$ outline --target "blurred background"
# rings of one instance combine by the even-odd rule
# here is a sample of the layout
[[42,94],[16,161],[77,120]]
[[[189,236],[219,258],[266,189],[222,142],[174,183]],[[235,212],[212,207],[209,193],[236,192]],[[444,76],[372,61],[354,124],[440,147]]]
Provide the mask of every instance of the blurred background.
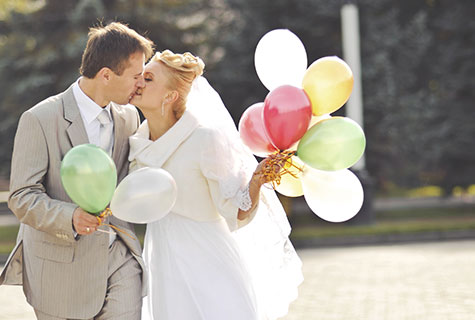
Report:
[[[189,51],[201,57],[206,63],[205,75],[221,95],[236,123],[246,108],[263,100],[269,91],[261,84],[254,67],[254,54],[259,38],[272,29],[287,28],[297,35],[305,45],[309,64],[321,57],[335,55],[343,58],[342,7],[348,4],[356,5],[359,17],[363,118],[362,124],[367,138],[364,167],[354,168],[365,189],[365,201],[359,215],[345,223],[333,224],[323,221],[311,212],[303,198],[280,197],[293,227],[292,239],[297,248],[309,256],[305,248],[405,243],[410,242],[475,239],[475,92],[475,2],[471,0],[333,0],[154,0],[0,0],[0,191],[8,191],[8,181],[14,134],[21,113],[47,97],[63,91],[78,78],[82,52],[85,46],[88,28],[100,22],[121,21],[153,40],[158,50],[169,49],[176,52]],[[14,245],[18,225],[5,222],[0,228],[0,255],[5,257]],[[4,192],[0,204],[0,221],[11,221]],[[345,106],[336,114],[346,114]]]

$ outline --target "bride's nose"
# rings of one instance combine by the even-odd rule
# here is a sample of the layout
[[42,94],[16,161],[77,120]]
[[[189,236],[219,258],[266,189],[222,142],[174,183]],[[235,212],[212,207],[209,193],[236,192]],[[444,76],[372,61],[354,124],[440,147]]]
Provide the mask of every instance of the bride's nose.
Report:
[[140,76],[138,80],[137,81],[136,86],[139,88],[144,88],[145,86],[145,81],[143,76]]

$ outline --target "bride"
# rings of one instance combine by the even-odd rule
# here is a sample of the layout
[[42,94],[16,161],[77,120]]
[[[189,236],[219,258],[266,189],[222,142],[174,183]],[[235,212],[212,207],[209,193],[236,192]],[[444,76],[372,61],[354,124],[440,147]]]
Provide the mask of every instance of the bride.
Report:
[[261,187],[270,180],[262,172],[269,167],[277,172],[285,162],[278,156],[270,156],[258,164],[253,156],[242,144],[233,121],[217,93],[202,76],[204,65],[203,61],[189,53],[175,54],[168,50],[155,55],[144,70],[145,87],[138,91],[131,102],[141,110],[146,119],[130,140],[130,171],[145,167],[164,168],[174,177],[178,191],[176,203],[170,213],[159,221],[147,225],[144,247],[144,253],[150,293],[144,299],[142,319],[171,320],[233,320],[274,319],[286,315],[290,302],[296,298],[298,285],[302,282],[301,262],[288,238],[290,228],[284,211],[273,190],[267,186]]

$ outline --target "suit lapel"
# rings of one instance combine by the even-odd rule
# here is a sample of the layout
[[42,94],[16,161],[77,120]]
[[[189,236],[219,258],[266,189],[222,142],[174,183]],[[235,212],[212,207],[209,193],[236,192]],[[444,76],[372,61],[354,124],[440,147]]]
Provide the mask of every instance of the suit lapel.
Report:
[[[78,145],[90,143],[77,103],[74,97],[72,86],[65,91],[63,96],[64,118],[70,122],[70,124],[66,131],[73,147]],[[129,138],[124,136],[124,131],[126,123],[119,106],[113,103],[111,105],[111,111],[114,123],[114,144],[112,156],[113,159],[117,164],[120,159],[121,153],[123,152],[124,140]]]
[[116,164],[120,162],[122,151],[123,153],[124,144],[128,141],[123,141],[129,138],[123,134],[126,132],[125,128],[126,122],[123,116],[119,106],[112,102],[111,107],[111,111],[114,123],[114,145],[112,155],[113,160]]
[[72,86],[70,86],[64,93],[63,98],[64,118],[70,122],[70,126],[66,130],[69,138],[73,147],[78,145],[85,144],[89,143],[89,141],[85,127],[76,101],[74,97]]

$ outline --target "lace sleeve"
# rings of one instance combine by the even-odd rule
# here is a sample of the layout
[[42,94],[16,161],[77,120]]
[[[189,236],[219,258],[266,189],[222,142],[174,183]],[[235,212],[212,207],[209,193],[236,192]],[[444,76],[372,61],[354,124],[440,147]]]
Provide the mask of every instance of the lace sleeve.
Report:
[[252,206],[252,202],[249,193],[249,182],[252,175],[253,169],[248,167],[238,153],[233,150],[230,141],[219,135],[215,130],[207,128],[200,128],[204,134],[201,158],[201,171],[208,181],[213,200],[219,212],[226,220],[229,226],[232,231],[237,229],[248,223],[251,219],[246,219],[246,221],[238,221],[237,217],[239,209],[247,212]]
[[234,200],[235,203],[238,208],[244,211],[247,211],[251,209],[252,205],[252,200],[250,196],[249,187],[250,189],[250,184],[248,183],[244,189],[245,190],[239,190]]

